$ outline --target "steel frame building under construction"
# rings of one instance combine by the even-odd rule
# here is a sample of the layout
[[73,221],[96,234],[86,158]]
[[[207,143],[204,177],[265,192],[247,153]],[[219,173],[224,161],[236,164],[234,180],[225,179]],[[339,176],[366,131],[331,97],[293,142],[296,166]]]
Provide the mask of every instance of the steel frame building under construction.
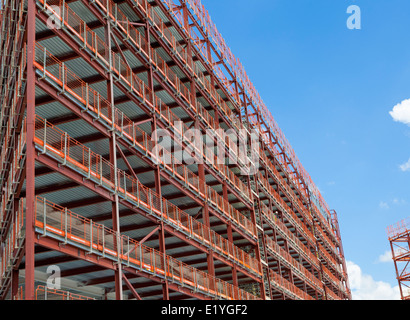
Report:
[[[330,210],[248,78],[240,63],[229,50],[199,0],[2,0],[0,45],[1,55],[1,159],[0,163],[1,203],[0,299],[114,299],[181,300],[185,299],[276,300],[351,300],[344,256],[336,212]],[[235,133],[243,132],[245,159],[250,160],[253,149],[251,133],[257,132],[259,151],[259,170],[250,174],[243,174],[248,162],[241,157]],[[158,130],[166,131],[174,142],[173,152],[159,148]],[[187,134],[192,128],[207,136],[217,147],[194,141]],[[182,164],[175,154],[181,150],[188,150],[195,162]],[[59,287],[49,287],[50,275],[58,275]],[[215,160],[222,155],[223,164]]]

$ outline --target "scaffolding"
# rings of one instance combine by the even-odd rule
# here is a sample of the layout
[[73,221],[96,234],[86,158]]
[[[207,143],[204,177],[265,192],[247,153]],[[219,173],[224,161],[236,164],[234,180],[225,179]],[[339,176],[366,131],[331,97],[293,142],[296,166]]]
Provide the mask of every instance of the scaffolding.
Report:
[[[267,300],[351,300],[337,214],[330,210],[247,76],[240,63],[232,54],[201,3],[190,0],[5,0],[1,10],[1,92],[1,152],[0,156],[1,212],[0,299],[33,300],[142,299]],[[60,268],[63,288],[48,288],[44,282],[50,265]],[[161,147],[159,131],[173,142],[171,149]],[[253,138],[256,134],[259,153],[255,160]],[[201,140],[192,139],[193,129],[200,133]],[[260,168],[255,172],[249,169],[258,162]]]
[[410,300],[410,270],[409,266],[410,258],[410,219],[407,218],[394,225],[388,227],[387,232],[391,248],[392,256],[393,261],[395,266],[396,275],[398,282],[401,296],[402,300]]

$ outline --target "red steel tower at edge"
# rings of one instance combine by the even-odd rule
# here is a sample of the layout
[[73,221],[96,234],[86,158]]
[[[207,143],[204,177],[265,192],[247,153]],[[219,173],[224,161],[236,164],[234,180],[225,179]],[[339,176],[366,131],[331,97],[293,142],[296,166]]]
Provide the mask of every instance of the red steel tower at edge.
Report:
[[398,223],[387,228],[387,232],[391,248],[392,253],[392,257],[395,267],[397,280],[398,280],[400,292],[402,300],[410,300],[410,269],[409,265],[410,259],[410,219],[408,218]]

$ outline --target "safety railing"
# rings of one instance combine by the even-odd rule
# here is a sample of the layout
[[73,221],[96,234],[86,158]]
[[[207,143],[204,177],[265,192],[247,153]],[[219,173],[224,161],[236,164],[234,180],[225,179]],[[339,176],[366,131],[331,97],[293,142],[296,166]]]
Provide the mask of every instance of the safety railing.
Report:
[[[254,103],[257,105],[257,110],[261,110],[261,115],[267,122],[274,134],[285,151],[290,157],[293,163],[294,168],[301,173],[308,185],[310,190],[318,200],[320,204],[325,211],[329,212],[328,207],[316,186],[315,186],[310,177],[297,158],[293,150],[262,101],[251,83],[247,77],[242,66],[234,57],[211,21],[205,9],[196,1],[187,1],[188,6],[193,12],[195,17],[199,17],[199,24],[203,27],[206,34],[210,35],[210,39],[214,42],[232,69],[234,73],[247,90]],[[165,1],[170,9],[169,11],[176,19],[181,27],[192,39],[199,38],[198,36],[194,36],[193,28],[186,30],[182,21],[178,16],[179,11],[173,9],[175,3],[171,0]],[[285,159],[277,157],[288,171],[289,175],[300,188],[300,183],[294,175]],[[212,61],[212,57],[199,47],[199,50],[214,69],[218,65]],[[332,236],[332,229],[319,213],[319,218],[329,231]],[[224,74],[221,72],[215,72],[219,77]],[[269,137],[268,139],[270,148],[276,151],[271,145]],[[224,84],[228,81],[222,81]],[[260,127],[255,124],[256,128]],[[139,1],[144,2],[144,0]]]
[[319,267],[319,259],[299,240],[286,226],[283,222],[276,218],[276,217],[268,207],[261,201],[261,211],[264,216],[274,229],[276,230],[285,238],[291,243],[293,243],[292,247],[301,255],[305,257],[306,260],[311,262],[317,267]]
[[315,288],[321,292],[323,290],[322,285],[320,280],[318,279],[301,264],[295,259],[278,244],[271,239],[267,236],[265,236],[266,245],[269,250],[274,253],[277,258],[283,262],[297,274],[300,278],[306,280],[314,288]]
[[[137,1],[137,7],[142,8],[146,6],[146,8],[142,10],[152,22],[155,29],[159,31],[162,36],[169,44],[171,49],[180,60],[186,66],[186,70],[190,71],[193,76],[197,78],[197,83],[201,84],[204,90],[209,93],[210,97],[219,109],[222,115],[226,116],[229,122],[237,130],[241,129],[246,130],[246,128],[241,124],[239,119],[228,106],[226,102],[223,100],[209,80],[205,77],[203,73],[188,54],[187,49],[180,45],[170,30],[166,28],[160,17],[150,5],[150,4],[144,1],[140,2]],[[114,19],[119,30],[124,33],[125,38],[133,43],[138,47],[138,43],[134,41],[133,35],[139,33],[135,28],[132,32],[133,27],[126,15],[121,12],[115,5],[113,1],[95,1],[99,8],[103,10]],[[198,100],[192,101],[190,97],[189,89],[182,84],[179,79],[169,68],[163,59],[158,56],[155,50],[150,49],[152,63],[159,62],[156,66],[163,75],[168,75],[170,71],[173,76],[166,79],[172,78],[173,86],[177,89],[182,89],[179,93],[184,97],[189,106],[195,110],[199,102]],[[203,107],[202,111],[207,112]],[[198,114],[202,113],[198,109]],[[239,157],[238,162],[242,161]]]
[[326,250],[319,242],[318,244],[319,254],[329,265],[332,268],[341,276],[343,276],[343,272],[340,266],[335,260]]
[[[89,179],[113,192],[118,193],[121,197],[142,209],[147,213],[163,220],[177,229],[242,267],[257,275],[261,275],[261,267],[259,262],[212,230],[196,220],[164,198],[143,185],[138,180],[119,169],[115,170],[114,166],[100,155],[95,153],[59,129],[37,115],[35,127],[35,142],[41,153],[51,155],[63,164],[71,167],[82,174],[85,178]],[[218,199],[218,206],[220,210],[224,210],[225,214],[242,226],[243,229],[251,228],[250,222],[237,210],[221,197],[215,197],[216,193],[211,187],[207,187],[206,192],[210,199]],[[201,186],[197,184],[200,191]]]
[[[130,119],[117,109],[111,107],[110,103],[69,70],[65,65],[61,63],[44,48],[37,44],[36,47],[36,60],[35,65],[42,73],[44,77],[48,77],[52,79],[64,90],[80,101],[85,106],[85,110],[94,113],[96,118],[105,122],[108,126],[112,127],[114,122],[114,128],[134,146],[142,149],[146,156],[149,156],[157,162],[162,162],[154,151],[155,149],[149,136],[136,126]],[[180,124],[177,130],[182,135],[189,128],[177,120],[178,118],[164,104],[155,103],[156,108],[161,116],[169,122],[170,126],[176,123]],[[234,222],[245,228],[244,230],[248,232],[254,237],[256,237],[256,227],[246,218],[241,216],[241,214],[228,203],[226,209],[234,213]],[[206,150],[207,156],[206,160],[211,162],[218,170],[229,172],[226,165],[217,165],[217,158],[209,148]],[[179,175],[174,164],[178,162],[164,150],[163,161],[166,165],[172,163],[167,168],[172,170],[175,175]],[[248,194],[249,189],[244,189],[245,185],[238,182],[241,180],[232,178],[233,174],[229,174],[230,179],[239,190],[245,190]],[[206,185],[205,181],[200,181],[199,185]],[[180,175],[181,179],[185,180],[186,177]],[[201,187],[197,185],[194,189],[200,189]],[[215,197],[221,197],[218,193]],[[226,210],[221,213],[226,214]],[[231,218],[232,214],[227,216]],[[239,219],[235,218],[237,215]]]
[[317,243],[316,242],[312,233],[307,227],[294,212],[277,192],[268,182],[262,174],[261,172],[258,172],[257,176],[260,183],[262,187],[266,190],[267,194],[276,204],[279,208],[281,212],[285,214],[288,219],[292,222],[295,228],[298,228],[303,236],[313,244]]
[[0,78],[0,108],[1,112],[0,117],[0,144],[6,143],[2,140],[6,137],[4,134],[5,125],[3,120],[10,121],[16,114],[16,105],[21,95],[21,88],[23,81],[22,75],[25,69],[24,61],[25,63],[23,41],[25,26],[24,1],[10,0],[2,4],[0,23],[1,36],[0,34],[0,63],[1,67]]
[[25,220],[25,212],[24,199],[20,199],[19,204],[17,208],[13,208],[13,213],[11,219],[11,223],[7,233],[0,249],[0,297],[3,293],[3,290],[6,285],[11,279],[11,272],[14,267],[15,261],[19,257],[19,253],[22,249],[24,240]]
[[86,251],[90,254],[95,254],[114,260],[126,266],[154,276],[160,277],[210,296],[231,300],[255,300],[259,298],[241,289],[190,266],[124,235],[118,233],[89,219],[78,215],[69,210],[51,202],[43,198],[37,197],[35,206],[36,214],[35,224],[37,232],[45,236],[53,236],[64,242],[78,247]]
[[35,295],[35,300],[69,300],[80,301],[95,300],[97,299],[86,296],[78,294],[72,293],[68,291],[61,290],[48,288],[47,286],[41,286],[41,285],[36,288]]
[[314,298],[281,276],[273,271],[269,269],[269,273],[271,285],[277,288],[286,293],[290,297],[302,300],[314,300]]
[[[136,47],[138,52],[142,52],[146,57],[165,77],[177,91],[177,95],[184,97],[188,105],[196,111],[195,101],[191,101],[191,95],[189,90],[180,80],[173,71],[169,68],[164,60],[145,42],[144,38],[141,34],[115,4],[110,0],[108,1],[95,1],[96,5],[112,18],[115,23],[114,27],[122,31],[125,39]],[[63,0],[39,0],[42,5],[47,8],[51,5],[60,8],[61,14],[51,10],[54,19],[57,19],[72,32],[78,35],[84,43],[84,48],[89,48],[100,58],[106,58],[109,50],[105,43],[92,31],[86,25],[68,6]],[[223,113],[229,118],[229,122],[235,124],[239,123],[237,117],[233,115],[232,111],[218,94],[209,81],[205,88],[212,89],[217,97],[215,98]],[[186,49],[177,43],[176,39],[167,28],[168,32],[162,31],[165,37],[175,49],[175,53],[181,57],[187,56]],[[113,58],[112,65],[119,64],[122,72],[124,76],[130,76],[133,72],[127,69],[127,63],[123,61],[119,54],[112,53]],[[203,84],[207,81],[196,65],[192,62],[193,67],[203,76],[199,76]],[[162,19],[158,15],[157,19]],[[238,161],[242,161],[238,156]],[[149,9],[148,12],[154,12]],[[164,26],[163,22],[160,26]],[[105,60],[106,64],[109,61]]]
[[11,105],[8,105],[8,97],[0,101],[1,105],[0,112],[0,125],[3,124],[0,129],[1,133],[0,142],[2,146],[1,152],[2,160],[4,160],[7,155],[7,149],[12,148],[13,138],[12,132],[13,133],[16,126],[15,120],[18,116],[17,105],[17,91],[22,89],[7,88],[14,91],[15,90],[14,96],[11,100]]
[[0,95],[4,93],[8,94],[8,97],[4,97],[0,96],[0,104],[1,102],[0,111],[0,144],[2,145],[1,152],[1,173],[0,177],[2,178],[4,173],[3,171],[6,161],[8,148],[12,149],[13,138],[14,138],[13,134],[14,130],[18,125],[17,121],[21,111],[17,108],[23,104],[21,102],[18,106],[18,102],[23,100],[24,92],[23,94],[25,79],[25,75],[24,75],[26,59],[26,47],[25,45],[17,52],[21,54],[21,60],[19,65],[15,66],[13,77],[6,82],[10,83],[14,81],[13,85],[9,85],[0,91]]
[[[26,137],[25,122],[24,120],[22,130],[16,138],[15,142],[13,145],[13,149],[11,149],[10,162],[8,165],[8,177],[3,186],[3,191],[1,195],[0,210],[0,227],[2,227],[3,223],[7,220],[7,216],[10,212],[12,208],[13,204],[13,196],[20,182],[20,178],[24,170],[24,166],[22,161],[24,158],[24,150],[26,142]],[[2,167],[6,159],[2,157],[2,158]],[[3,153],[2,151],[2,156],[6,151],[5,149]]]
[[311,202],[311,207],[315,214],[315,216],[319,222],[320,222],[319,227],[323,228],[323,233],[324,231],[327,238],[328,238],[330,243],[339,243],[339,241],[336,236],[334,227],[331,224],[319,211],[319,210],[315,203]]
[[330,300],[341,300],[341,298],[336,295],[331,289],[327,288],[326,289],[326,295],[329,301]]
[[387,231],[387,234],[390,240],[396,238],[401,237],[399,236],[404,236],[410,233],[410,217],[405,219],[395,224],[388,227],[386,231]]
[[298,211],[302,214],[310,221],[312,221],[312,217],[310,213],[303,204],[301,200],[297,197],[291,188],[289,184],[285,181],[284,177],[280,174],[276,168],[266,155],[265,152],[261,152],[260,157],[262,161],[271,173],[276,177],[276,181],[279,183],[282,188],[282,190],[287,192],[287,197],[288,195],[292,199],[294,204],[298,207]]
[[[284,151],[290,159],[293,167],[298,171],[308,185],[309,190],[315,197],[326,212],[329,213],[329,208],[310,176],[300,162],[293,149],[274,119],[272,115],[260,97],[252,83],[249,79],[241,63],[234,56],[211,20],[208,13],[202,5],[200,1],[192,0],[187,0],[186,2],[194,20],[198,23],[205,35],[204,38],[208,38],[216,47],[221,59],[230,70],[234,76],[235,80],[241,84],[255,108],[255,112],[258,112],[265,122],[268,128],[273,134]],[[287,171],[296,185],[301,186],[296,176],[292,175],[292,170],[289,163],[283,158],[279,158],[279,160]],[[210,55],[201,50],[199,51],[208,62],[212,69],[219,68]],[[173,9],[176,5],[174,0],[164,0],[170,12],[176,14]],[[195,34],[194,28],[190,28],[188,32],[184,29],[188,37],[194,39],[201,37]],[[264,139],[268,146],[273,150],[272,142],[266,134]],[[221,81],[227,83],[224,73],[219,70],[221,72],[215,72],[216,75],[222,76]],[[259,128],[258,123],[254,123],[255,128]],[[302,192],[306,191],[301,188]]]
[[[59,289],[52,288],[42,285],[36,287],[34,299],[42,301],[45,300],[50,300],[54,301],[61,300],[86,301],[91,300],[98,300],[88,296],[82,295]],[[23,287],[19,287],[17,294],[14,296],[13,300],[24,300],[24,291]]]
[[[188,71],[199,80],[199,82],[208,93],[210,98],[220,107],[222,112],[229,118],[234,120],[233,124],[236,129],[243,129],[245,128],[240,122],[238,118],[234,116],[232,111],[218,93],[211,83],[204,75],[204,74],[194,62],[192,58],[188,53],[188,50],[178,43],[175,37],[170,30],[165,24],[160,16],[148,2],[144,0],[135,0],[138,6],[151,22],[162,38],[166,39],[170,46],[176,53],[182,63],[186,65]],[[185,28],[182,17],[178,16],[179,12],[173,12],[174,16],[179,22],[180,27],[182,28],[189,37],[189,33]],[[241,105],[232,87],[228,89],[237,105]],[[218,66],[211,67],[221,76],[223,73]],[[194,42],[194,48],[203,52],[201,48]],[[225,78],[223,81],[224,85],[230,82]]]
[[24,300],[24,290],[22,286],[21,285],[18,289],[16,294],[14,295],[13,300]]
[[[134,75],[131,69],[125,61],[123,61],[121,55],[111,51],[112,59],[111,66],[119,81],[126,83],[130,90],[137,93],[138,95],[147,106],[155,111],[161,119],[166,121],[170,128],[175,131],[175,123],[181,121],[160,98],[153,94],[143,81]],[[50,0],[47,2],[42,2],[45,8],[53,12],[49,7],[50,4],[62,8],[63,13],[61,18],[61,23],[71,30],[71,34],[76,35],[80,42],[83,42],[83,48],[88,48],[103,64],[106,68],[110,67],[107,58],[109,50],[104,41],[97,36],[75,13],[68,5],[59,0]],[[44,51],[43,57],[36,55],[36,63],[43,66],[44,77],[48,73],[52,73],[57,80],[64,82],[60,75],[65,76],[63,72],[66,68],[53,56],[38,44],[37,45],[36,51]],[[251,193],[248,187],[238,179],[227,166],[219,166],[213,165],[212,167],[222,175],[226,177],[229,183],[243,194],[248,201],[251,201]],[[186,88],[175,74],[158,54],[154,51],[152,62],[157,63],[156,67],[163,73],[171,84],[177,89]],[[136,31],[131,34],[127,33],[129,41],[133,39],[137,39],[135,44],[144,52],[144,46],[141,47],[143,38],[138,31],[128,21],[124,28],[127,32]],[[228,147],[233,143],[231,139],[220,130],[219,125],[215,126],[216,122],[211,122],[215,125],[209,128],[214,131],[221,142],[226,144],[230,152],[235,151],[235,148]],[[197,109],[193,104],[189,104],[197,113],[207,119],[212,118],[196,98]],[[182,138],[189,129],[184,123],[178,133]],[[202,150],[193,145],[193,147],[198,154],[205,158]],[[242,160],[238,153],[234,153],[234,160],[241,162]],[[123,19],[128,19],[118,10],[116,10],[116,15]],[[56,70],[53,72],[53,64],[58,64],[62,70]],[[74,83],[81,82],[81,79],[73,79]],[[87,90],[82,86],[81,88],[83,95]],[[72,72],[67,71],[67,75],[74,77]],[[104,101],[104,105],[108,106],[108,101]],[[203,149],[208,148],[203,143]],[[118,25],[124,22],[121,19]],[[190,142],[186,140],[184,141],[189,144]],[[190,93],[185,95],[190,97]],[[85,101],[83,96],[78,93]],[[86,102],[88,107],[88,98]],[[212,159],[217,158],[214,155]],[[213,160],[211,164],[216,163]],[[209,152],[214,153],[211,149]],[[177,95],[181,92],[177,91]]]
[[316,225],[315,230],[317,239],[321,241],[324,245],[327,248],[332,252],[335,257],[340,255],[339,254],[335,245],[329,238],[321,228],[320,226]]
[[337,278],[326,266],[322,265],[322,269],[324,272],[324,276],[332,283],[334,284],[332,285],[342,291],[344,291],[344,288],[342,283],[340,279]]

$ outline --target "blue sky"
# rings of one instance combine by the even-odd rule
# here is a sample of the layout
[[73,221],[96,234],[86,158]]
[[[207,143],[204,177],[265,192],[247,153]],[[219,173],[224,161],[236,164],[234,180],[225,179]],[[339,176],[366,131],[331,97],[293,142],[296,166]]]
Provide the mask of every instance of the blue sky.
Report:
[[[410,172],[401,170],[400,166],[410,160],[410,126],[393,120],[389,112],[398,104],[410,97],[410,40],[408,36],[410,28],[410,0],[260,0],[256,2],[245,0],[202,0],[221,34],[236,57],[240,59],[253,83],[296,152],[299,158],[321,191],[329,206],[338,212],[346,258],[356,268],[352,276],[353,288],[358,291],[355,297],[388,298],[377,293],[381,285],[397,287],[393,262],[381,262],[379,257],[389,250],[386,227],[410,216]],[[358,5],[361,10],[362,30],[349,30],[346,25],[349,15],[346,11],[350,5]],[[363,289],[364,279],[373,282]]]

